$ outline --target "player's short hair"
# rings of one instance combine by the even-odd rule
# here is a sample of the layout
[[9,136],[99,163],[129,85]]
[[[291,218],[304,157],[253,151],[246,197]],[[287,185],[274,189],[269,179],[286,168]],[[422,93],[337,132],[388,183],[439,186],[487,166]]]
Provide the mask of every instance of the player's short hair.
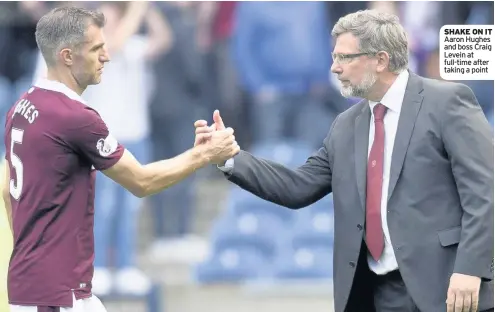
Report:
[[81,44],[85,42],[85,35],[88,26],[93,24],[101,28],[105,26],[105,16],[101,12],[82,8],[72,7],[60,7],[52,10],[41,18],[37,23],[35,35],[37,44],[48,66],[55,65],[56,55],[60,49],[67,47],[77,49]]
[[392,14],[375,10],[362,10],[347,15],[339,19],[333,28],[331,36],[335,39],[339,36],[345,33],[350,33],[358,38],[360,52],[367,53],[376,53],[380,51],[384,51],[388,53],[390,57],[389,70],[392,72],[397,73],[408,68],[409,55],[407,35],[397,16]]

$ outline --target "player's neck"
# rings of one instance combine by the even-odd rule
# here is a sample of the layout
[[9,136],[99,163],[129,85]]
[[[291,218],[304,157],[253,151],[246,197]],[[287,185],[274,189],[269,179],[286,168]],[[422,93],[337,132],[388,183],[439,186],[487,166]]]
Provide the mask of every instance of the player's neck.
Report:
[[49,80],[57,81],[65,85],[79,95],[83,95],[82,94],[86,88],[80,85],[75,78],[71,73],[62,72],[56,69],[48,69],[47,78]]

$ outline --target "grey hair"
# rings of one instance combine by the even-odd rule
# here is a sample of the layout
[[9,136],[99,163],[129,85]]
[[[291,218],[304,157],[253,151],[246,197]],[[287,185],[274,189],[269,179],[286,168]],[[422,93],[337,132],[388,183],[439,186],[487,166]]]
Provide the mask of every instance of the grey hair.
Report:
[[375,10],[362,10],[345,16],[340,18],[333,28],[331,36],[335,39],[339,36],[345,33],[350,33],[358,38],[360,52],[367,53],[376,53],[382,51],[387,52],[390,58],[389,71],[397,73],[407,69],[409,56],[408,43],[407,35],[397,16],[392,14]]
[[105,23],[105,17],[101,12],[89,10],[81,8],[71,7],[60,7],[52,10],[41,18],[38,22],[36,28],[35,36],[37,44],[48,66],[55,65],[56,55],[60,49],[67,48],[78,48],[81,44],[85,42],[85,36],[88,25],[93,24],[100,28],[104,27]]

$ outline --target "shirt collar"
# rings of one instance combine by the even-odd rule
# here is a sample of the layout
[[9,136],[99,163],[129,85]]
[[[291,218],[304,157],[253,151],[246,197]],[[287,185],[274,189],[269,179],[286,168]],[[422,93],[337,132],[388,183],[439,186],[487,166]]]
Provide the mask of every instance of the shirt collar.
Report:
[[49,80],[45,78],[44,78],[37,80],[34,86],[36,87],[47,90],[58,92],[63,94],[69,98],[87,105],[86,101],[79,95],[74,91],[61,82],[53,80]]
[[400,113],[401,107],[408,81],[409,76],[409,72],[407,70],[403,70],[398,76],[394,82],[388,90],[383,97],[381,101],[377,102],[373,101],[368,101],[372,112],[375,105],[380,103],[387,107],[388,109],[397,113]]

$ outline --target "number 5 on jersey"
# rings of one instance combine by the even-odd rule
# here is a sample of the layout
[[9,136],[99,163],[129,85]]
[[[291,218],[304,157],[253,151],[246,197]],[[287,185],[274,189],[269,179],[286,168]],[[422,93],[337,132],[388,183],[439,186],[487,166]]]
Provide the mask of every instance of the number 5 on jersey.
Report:
[[11,178],[10,183],[10,193],[15,200],[19,200],[22,192],[23,184],[23,164],[20,158],[15,154],[14,149],[15,144],[22,144],[23,138],[24,130],[19,129],[15,128],[12,128],[11,136],[10,157],[11,165],[15,171],[15,180]]

